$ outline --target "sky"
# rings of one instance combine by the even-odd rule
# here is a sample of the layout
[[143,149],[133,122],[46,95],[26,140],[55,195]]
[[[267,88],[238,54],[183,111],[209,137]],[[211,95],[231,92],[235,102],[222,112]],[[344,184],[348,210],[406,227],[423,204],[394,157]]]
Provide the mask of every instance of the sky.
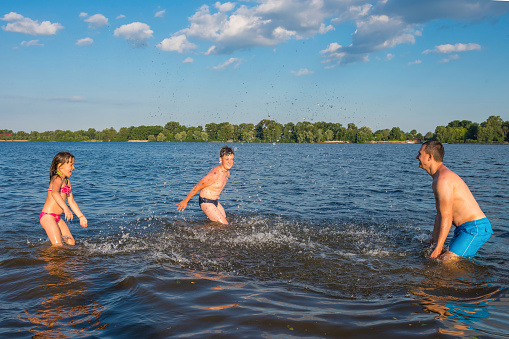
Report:
[[173,120],[187,126],[204,126],[208,123],[257,123],[265,118],[280,122],[321,121],[370,127],[374,131],[386,128],[399,127],[406,132],[414,129],[423,134],[454,120],[468,120],[481,123],[493,114],[509,121],[509,1],[477,0],[269,0],[220,2],[197,0],[177,1],[57,0],[1,0],[0,8],[0,128],[16,131],[81,130],[164,124]]

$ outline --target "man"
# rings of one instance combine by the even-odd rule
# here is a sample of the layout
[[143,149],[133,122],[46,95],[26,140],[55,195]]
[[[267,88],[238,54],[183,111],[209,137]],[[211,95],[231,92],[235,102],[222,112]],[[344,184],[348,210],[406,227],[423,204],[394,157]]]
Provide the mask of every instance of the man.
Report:
[[[460,256],[467,257],[475,255],[480,247],[493,235],[491,224],[482,211],[464,181],[456,174],[443,165],[444,147],[439,141],[427,141],[421,147],[418,154],[419,166],[428,172],[433,178],[432,188],[434,193],[437,213],[435,219],[431,244],[436,243],[436,247],[429,258],[438,258],[446,260],[456,259]],[[449,250],[442,252],[444,244],[452,225],[456,225],[454,235],[449,244]]]
[[220,164],[214,168],[192,189],[184,200],[177,204],[177,210],[182,211],[186,208],[187,204],[192,197],[201,190],[199,197],[199,204],[201,208],[210,220],[222,223],[223,224],[228,224],[224,208],[222,206],[218,201],[220,195],[227,182],[230,173],[229,171],[234,163],[234,152],[229,146],[223,146],[220,151],[220,155],[219,160]]

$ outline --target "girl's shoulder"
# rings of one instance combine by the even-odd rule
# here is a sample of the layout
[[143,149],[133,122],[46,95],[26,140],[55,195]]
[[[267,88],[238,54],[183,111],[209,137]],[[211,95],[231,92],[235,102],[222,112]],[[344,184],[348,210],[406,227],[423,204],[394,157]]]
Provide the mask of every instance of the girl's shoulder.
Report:
[[60,181],[62,185],[70,185],[70,180],[66,177],[63,178],[57,174],[55,174],[50,180],[50,185],[51,185],[56,181],[54,180],[58,180]]

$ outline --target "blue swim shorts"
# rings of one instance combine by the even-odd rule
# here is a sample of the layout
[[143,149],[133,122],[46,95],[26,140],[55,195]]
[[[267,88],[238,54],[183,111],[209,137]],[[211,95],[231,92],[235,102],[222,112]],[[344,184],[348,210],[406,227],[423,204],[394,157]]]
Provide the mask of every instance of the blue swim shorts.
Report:
[[481,219],[467,222],[456,227],[453,238],[451,240],[449,246],[449,250],[455,254],[464,257],[469,257],[474,256],[482,245],[487,242],[493,233],[490,221],[486,217]]

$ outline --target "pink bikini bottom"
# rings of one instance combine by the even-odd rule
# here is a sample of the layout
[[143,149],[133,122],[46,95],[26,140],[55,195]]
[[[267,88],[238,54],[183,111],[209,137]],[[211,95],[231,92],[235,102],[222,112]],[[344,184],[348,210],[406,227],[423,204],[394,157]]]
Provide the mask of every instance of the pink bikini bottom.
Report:
[[39,222],[43,216],[46,215],[50,215],[54,217],[56,222],[58,223],[61,218],[61,215],[59,214],[43,212],[42,211],[39,217]]

